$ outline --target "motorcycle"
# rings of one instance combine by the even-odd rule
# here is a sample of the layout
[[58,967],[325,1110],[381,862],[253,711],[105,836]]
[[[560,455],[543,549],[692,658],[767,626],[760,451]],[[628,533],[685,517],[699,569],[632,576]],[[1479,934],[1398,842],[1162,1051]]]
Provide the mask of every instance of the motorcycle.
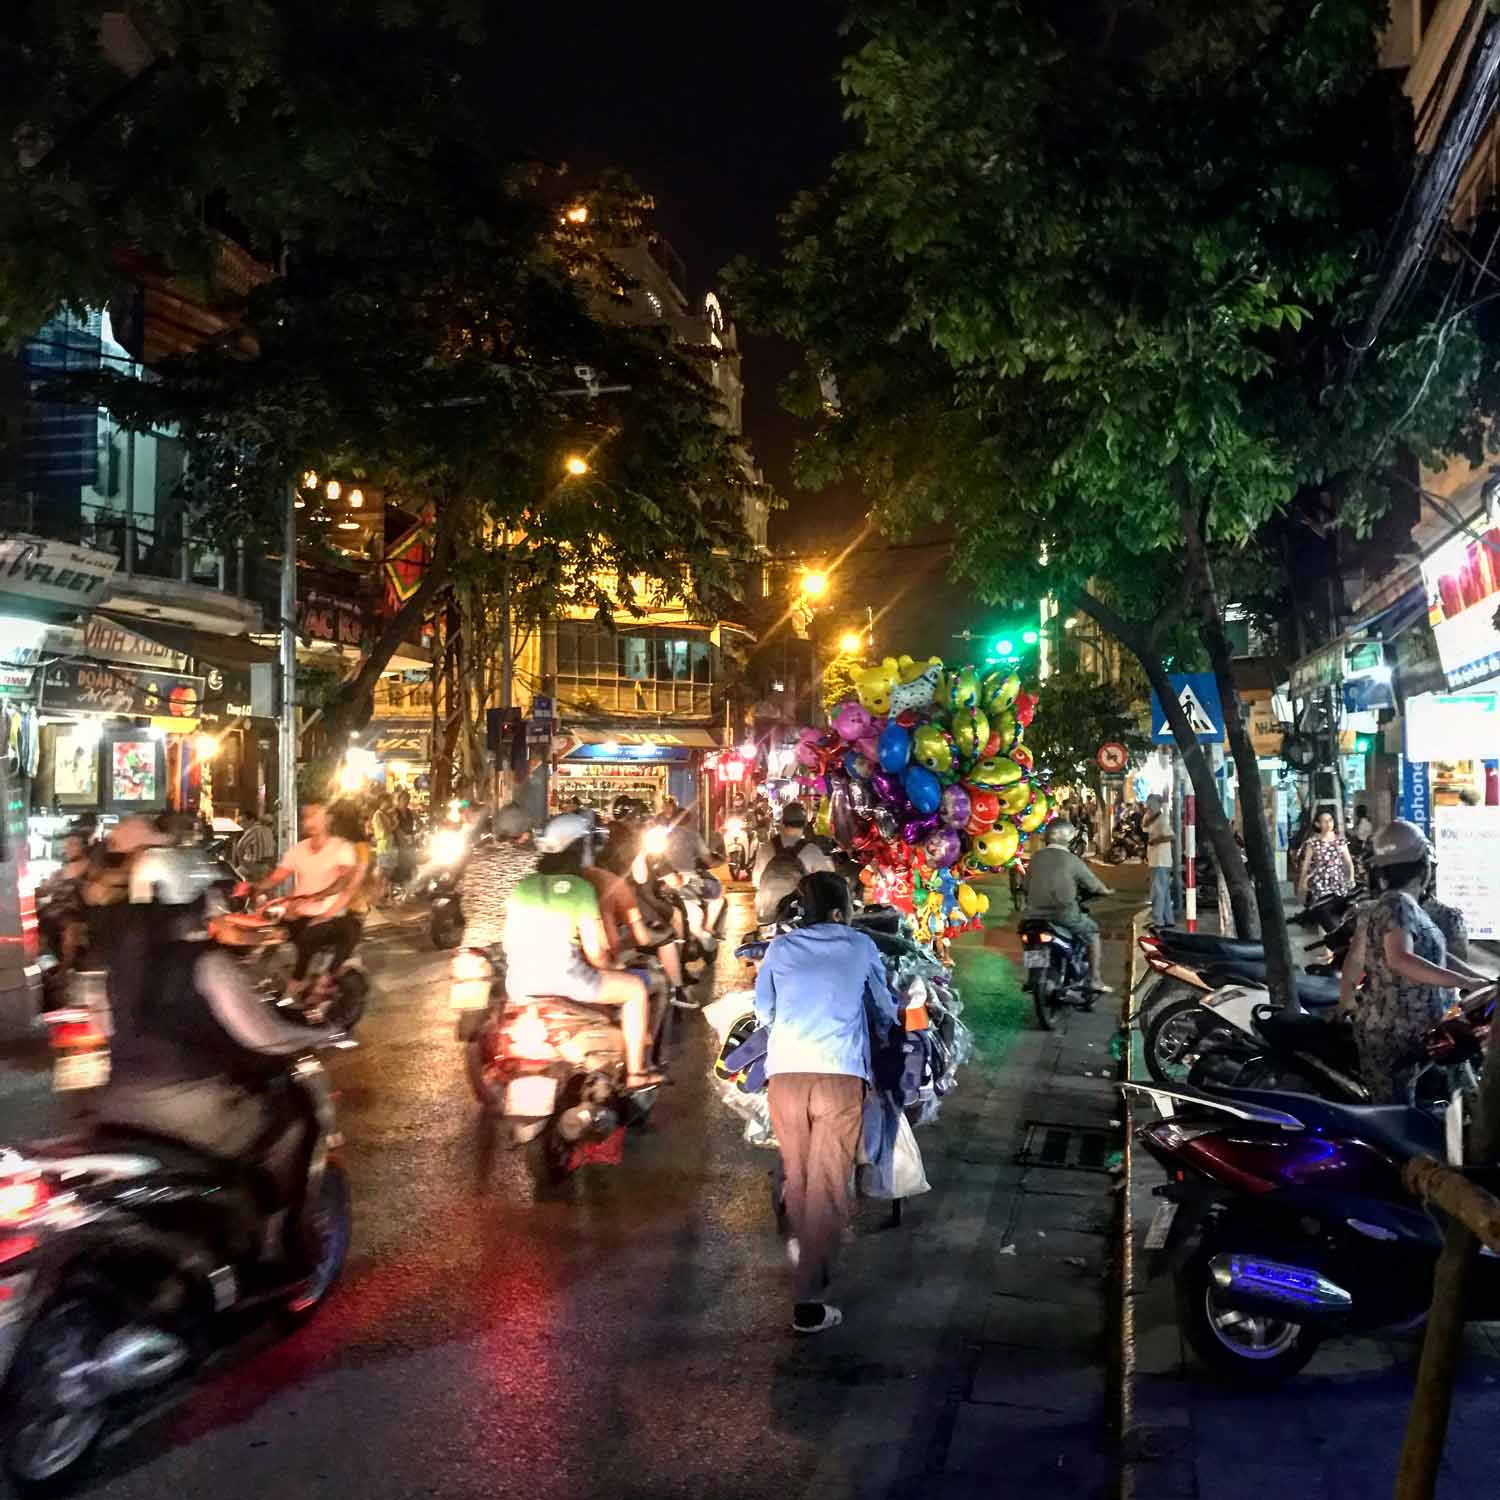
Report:
[[[1046,1030],[1056,1030],[1063,1012],[1069,1009],[1087,1011],[1093,1008],[1097,995],[1090,987],[1088,943],[1066,928],[1042,917],[1025,917],[1020,925],[1025,988],[1032,997],[1039,1023]],[[1081,906],[1098,897],[1097,893],[1080,893]]]
[[[1406,1190],[1401,1174],[1405,1162],[1419,1154],[1445,1157],[1445,1124],[1428,1112],[1397,1106],[1351,1106],[1298,1094],[1236,1090],[1213,1098],[1126,1083],[1153,1099],[1163,1117],[1137,1131],[1137,1138],[1173,1179],[1155,1189],[1158,1204],[1145,1240],[1154,1273],[1174,1276],[1180,1330],[1197,1355],[1212,1371],[1249,1388],[1269,1389],[1299,1371],[1328,1337],[1399,1330],[1416,1324],[1426,1315],[1442,1240],[1441,1222]],[[1500,1319],[1500,1260],[1487,1251],[1474,1263],[1464,1314],[1477,1322]],[[1465,1173],[1493,1191],[1500,1183],[1500,1168],[1468,1169]]]
[[[628,1092],[625,1044],[617,1010],[551,996],[511,998],[506,994],[504,957],[499,951],[464,947],[453,956],[450,979],[450,1004],[456,1013],[456,1037],[464,1045],[467,1079],[486,1116],[497,1124],[507,1145],[524,1148],[528,1172],[538,1193],[554,1192],[585,1164],[620,1164],[626,1127],[645,1123],[657,1098],[657,1087]],[[652,1057],[659,1057],[667,1008],[659,992],[652,999]]]
[[738,882],[748,881],[753,869],[756,850],[756,840],[754,832],[743,817],[731,816],[725,820],[723,831],[726,861],[732,879]]
[[222,919],[228,946],[239,951],[257,993],[289,1019],[351,1031],[362,1018],[373,986],[357,950],[336,965],[333,948],[317,949],[308,963],[302,995],[294,999],[290,994],[297,954],[285,926],[286,900],[272,900],[254,911],[233,912]]
[[332,1097],[321,1062],[310,1052],[294,1061],[278,1081],[299,1124],[300,1213],[292,1221],[285,1196],[237,1165],[142,1131],[100,1126],[87,1135],[0,1152],[0,1441],[0,1464],[18,1490],[48,1490],[77,1478],[108,1432],[140,1421],[251,1308],[274,1307],[305,1319],[326,1299],[342,1272],[350,1236],[350,1191],[339,1163]]
[[461,901],[462,878],[473,848],[464,829],[445,826],[434,833],[430,842],[427,861],[416,882],[417,893],[430,901],[428,932],[433,946],[439,949],[454,948],[461,942],[465,924]]
[[1117,864],[1128,860],[1144,860],[1147,852],[1147,840],[1142,824],[1143,812],[1135,807],[1122,813],[1116,826],[1115,834],[1103,857],[1108,863]]

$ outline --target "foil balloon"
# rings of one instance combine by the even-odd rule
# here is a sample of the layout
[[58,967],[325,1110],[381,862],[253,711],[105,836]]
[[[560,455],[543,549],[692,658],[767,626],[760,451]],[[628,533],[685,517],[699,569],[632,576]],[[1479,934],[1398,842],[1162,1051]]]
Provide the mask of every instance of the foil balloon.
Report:
[[911,758],[917,765],[935,773],[949,771],[953,765],[953,743],[946,732],[934,725],[928,724],[916,729],[911,738]]
[[874,772],[875,766],[861,754],[856,751],[852,750],[847,752],[843,758],[843,767],[847,774],[853,778],[866,779]]
[[940,827],[927,836],[923,847],[925,855],[929,863],[935,868],[941,870],[950,868],[959,858],[962,852],[962,847],[958,832],[950,827]]
[[943,790],[940,806],[940,814],[944,823],[949,826],[961,829],[965,827],[969,821],[972,811],[972,800],[969,792],[964,786],[954,784]]
[[[855,745],[856,750],[873,764],[878,764],[878,736],[872,725],[872,731],[860,738]],[[879,727],[884,729],[883,722]]]
[[891,692],[898,679],[898,667],[895,659],[887,658],[879,665],[861,672],[854,681],[860,704],[873,715],[883,715],[891,712]]
[[953,737],[959,754],[967,760],[979,758],[984,754],[991,735],[990,721],[982,709],[956,711],[954,716]]
[[1012,747],[1009,753],[1012,760],[1022,767],[1025,771],[1030,772],[1034,766],[1034,760],[1031,750],[1027,746],[1018,743]]
[[1019,847],[1020,835],[1013,826],[1007,824],[998,826],[976,838],[971,855],[974,862],[986,868],[997,869],[1007,864],[1016,854]]
[[1051,811],[1049,798],[1043,793],[1037,792],[1031,802],[1016,819],[1016,825],[1020,832],[1027,835],[1033,833],[1046,824],[1049,819]]
[[942,667],[940,659],[932,658],[925,664],[913,663],[910,658],[902,658],[903,671],[898,668],[900,679],[890,691],[891,713],[900,713],[925,708],[933,701]]
[[949,677],[948,705],[953,711],[977,707],[980,700],[980,685],[977,673],[972,667],[964,667]]
[[851,849],[860,831],[850,793],[851,783],[846,774],[836,772],[830,776],[829,820],[831,835],[843,849]]
[[994,727],[998,736],[1001,749],[1008,750],[1016,741],[1020,730],[1014,710],[1005,710],[1000,713],[994,722]]
[[988,896],[966,883],[960,883],[957,889],[957,900],[960,908],[964,915],[971,919],[986,912],[989,904]]
[[1021,781],[999,789],[996,794],[1001,816],[1013,816],[1024,811],[1030,803],[1035,791],[1029,782]]
[[926,837],[938,828],[938,818],[935,813],[927,816],[907,819],[901,826],[901,836],[904,843],[913,849],[922,844]]
[[999,802],[995,793],[987,789],[975,788],[971,786],[969,790],[971,805],[971,814],[965,830],[972,835],[981,834],[993,826],[1000,816]]
[[859,703],[850,701],[841,704],[833,720],[833,729],[845,742],[853,744],[869,733],[873,721],[869,710]]
[[876,805],[868,778],[855,776],[849,778],[849,802],[856,814],[867,819],[871,816]]
[[1008,786],[1022,779],[1024,774],[1020,766],[1006,756],[997,756],[984,758],[969,773],[968,778],[971,784],[988,787]]
[[894,813],[888,806],[876,806],[871,815],[871,825],[879,838],[889,843],[896,839],[900,830]]
[[903,804],[904,796],[900,776],[880,770],[870,778],[870,785],[873,793],[880,803],[894,809]]
[[825,798],[819,806],[814,822],[814,831],[817,836],[826,838],[832,836],[831,810],[831,798]]
[[908,769],[905,781],[906,794],[916,812],[923,817],[936,814],[941,800],[942,788],[936,776],[929,770],[920,766],[913,766]]
[[882,771],[898,775],[905,771],[911,755],[911,735],[905,727],[893,721],[882,731],[878,740],[878,760]]
[[997,672],[986,676],[984,690],[984,706],[993,718],[1016,702],[1021,687],[1019,676],[1013,673],[1003,677]]

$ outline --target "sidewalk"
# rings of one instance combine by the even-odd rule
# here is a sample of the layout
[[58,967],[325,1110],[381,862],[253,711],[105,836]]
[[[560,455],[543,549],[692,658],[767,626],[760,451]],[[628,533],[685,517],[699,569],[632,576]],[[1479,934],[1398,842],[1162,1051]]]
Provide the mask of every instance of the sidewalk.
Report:
[[[1122,1303],[1125,1434],[1123,1500],[1257,1500],[1320,1496],[1327,1500],[1371,1500],[1391,1494],[1420,1348],[1420,1335],[1327,1342],[1301,1375],[1273,1393],[1246,1393],[1217,1382],[1196,1362],[1179,1336],[1171,1280],[1147,1281],[1143,1240],[1157,1201],[1152,1190],[1167,1179],[1153,1158],[1127,1144],[1132,1282]],[[1439,1496],[1453,1499],[1487,1492],[1494,1482],[1493,1434],[1500,1421],[1500,1325],[1471,1326],[1455,1399]],[[1128,1075],[1148,1082],[1135,1034]],[[1145,1102],[1134,1108],[1137,1127],[1156,1117]]]

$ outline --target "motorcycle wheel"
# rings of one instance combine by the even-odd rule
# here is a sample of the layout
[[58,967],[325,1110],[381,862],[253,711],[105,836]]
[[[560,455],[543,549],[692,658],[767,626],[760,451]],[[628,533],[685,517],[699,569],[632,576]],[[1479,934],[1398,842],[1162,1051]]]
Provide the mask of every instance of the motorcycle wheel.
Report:
[[1050,970],[1033,970],[1028,980],[1028,987],[1031,991],[1039,1024],[1045,1031],[1055,1031],[1068,1006],[1060,999],[1061,990]]
[[37,1495],[55,1493],[77,1482],[107,1425],[108,1405],[106,1398],[93,1395],[68,1371],[96,1356],[104,1340],[127,1319],[118,1298],[105,1282],[86,1276],[65,1284],[32,1324],[17,1351],[4,1394],[5,1419],[0,1462],[18,1493]]
[[1243,1312],[1223,1305],[1222,1294],[1209,1269],[1210,1260],[1219,1247],[1201,1247],[1185,1264],[1174,1279],[1179,1327],[1193,1351],[1210,1371],[1241,1387],[1263,1390],[1275,1387],[1303,1369],[1318,1349],[1322,1336],[1302,1325],[1266,1315]]
[[464,924],[460,915],[450,909],[434,913],[429,924],[429,935],[435,949],[450,949],[458,946],[462,939]]
[[1186,1081],[1195,1057],[1206,1040],[1216,1033],[1232,1033],[1194,994],[1154,1010],[1145,1032],[1143,1046],[1146,1065],[1153,1079],[1164,1086],[1178,1086]]
[[317,1204],[311,1205],[302,1230],[301,1258],[309,1268],[305,1283],[288,1302],[287,1309],[294,1318],[307,1319],[318,1309],[341,1277],[351,1240],[352,1214],[350,1194],[346,1176],[338,1162],[330,1161],[325,1166]]
[[339,975],[335,981],[333,998],[329,1001],[325,1015],[327,1024],[341,1031],[351,1031],[363,1017],[370,991],[370,981],[364,973],[356,969],[351,969]]
[[497,1114],[502,1107],[504,1085],[489,1074],[489,1062],[497,1050],[497,1024],[492,1014],[474,1033],[465,1044],[465,1069],[472,1091],[486,1114]]
[[572,1176],[572,1169],[569,1164],[572,1152],[569,1144],[561,1138],[550,1121],[546,1128],[525,1146],[526,1165],[536,1193],[543,1194],[556,1191]]

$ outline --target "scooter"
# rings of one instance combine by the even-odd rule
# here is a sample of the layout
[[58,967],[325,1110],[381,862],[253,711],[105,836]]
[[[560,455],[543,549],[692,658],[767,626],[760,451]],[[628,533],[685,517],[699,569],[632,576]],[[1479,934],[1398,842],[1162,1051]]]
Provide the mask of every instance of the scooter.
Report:
[[[1154,1191],[1160,1200],[1144,1242],[1156,1273],[1174,1276],[1180,1331],[1209,1369],[1243,1386],[1271,1388],[1301,1370],[1326,1338],[1397,1330],[1417,1325],[1427,1311],[1443,1235],[1439,1220],[1406,1190],[1401,1174],[1405,1162],[1417,1155],[1445,1156],[1445,1125],[1428,1112],[1397,1106],[1349,1106],[1294,1093],[1237,1090],[1211,1097],[1126,1083],[1153,1100],[1163,1117],[1139,1130],[1136,1137],[1172,1178]],[[1500,1319],[1500,1261],[1486,1250],[1474,1264],[1464,1314],[1476,1322]],[[1500,1184],[1500,1168],[1465,1169],[1493,1192]]]
[[[627,1127],[646,1122],[659,1089],[626,1090],[626,1050],[617,1010],[554,996],[511,998],[506,994],[504,957],[500,951],[463,947],[453,957],[450,976],[450,1005],[456,1013],[456,1038],[463,1044],[468,1081],[487,1117],[497,1125],[506,1144],[525,1149],[528,1172],[538,1193],[554,1192],[585,1164],[620,1164]],[[659,1055],[666,1012],[664,981],[654,985],[652,1055]]]
[[86,1135],[0,1152],[0,1432],[0,1464],[17,1489],[48,1490],[78,1478],[106,1434],[148,1415],[247,1310],[271,1306],[305,1319],[324,1301],[342,1273],[351,1227],[349,1189],[335,1152],[339,1143],[327,1077],[311,1051],[291,1064],[277,1083],[288,1095],[287,1123],[302,1122],[298,1145],[301,1213],[291,1216],[287,1199],[257,1174],[177,1142],[139,1131],[100,1127]]
[[290,992],[297,953],[284,924],[287,901],[272,900],[256,910],[229,914],[222,920],[249,971],[251,981],[266,1003],[274,1006],[288,1019],[320,1026],[327,1025],[343,1032],[351,1031],[362,1018],[373,986],[357,950],[335,965],[333,949],[317,949],[310,959],[301,996],[294,999]]
[[433,947],[441,949],[456,947],[462,939],[465,921],[461,903],[462,878],[472,852],[469,836],[462,828],[444,827],[434,833],[429,846],[428,858],[415,883],[416,892],[430,900],[428,931]]
[[723,832],[726,862],[732,879],[741,882],[748,880],[753,869],[756,850],[755,833],[741,816],[731,816],[724,821]]
[[[1046,1030],[1055,1030],[1068,1010],[1090,1011],[1097,998],[1097,992],[1090,987],[1088,944],[1066,928],[1041,917],[1025,917],[1020,925],[1025,988],[1032,997],[1039,1024]],[[1083,905],[1096,898],[1096,893],[1081,893],[1079,900]]]

